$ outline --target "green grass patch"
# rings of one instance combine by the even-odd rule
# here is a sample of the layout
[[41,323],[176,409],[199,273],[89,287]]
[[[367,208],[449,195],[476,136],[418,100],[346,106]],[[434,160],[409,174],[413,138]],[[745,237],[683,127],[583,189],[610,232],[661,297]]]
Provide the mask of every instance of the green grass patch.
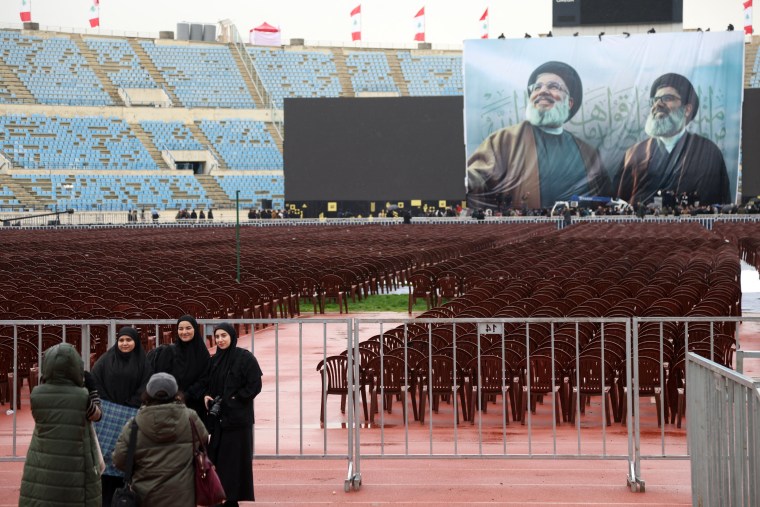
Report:
[[[391,312],[408,313],[408,294],[384,294],[380,295],[373,295],[358,301],[354,302],[349,299],[348,304],[349,312]],[[426,302],[422,299],[418,299],[413,309],[414,312],[423,312],[427,310]],[[333,302],[327,302],[325,312],[339,312],[338,304]]]

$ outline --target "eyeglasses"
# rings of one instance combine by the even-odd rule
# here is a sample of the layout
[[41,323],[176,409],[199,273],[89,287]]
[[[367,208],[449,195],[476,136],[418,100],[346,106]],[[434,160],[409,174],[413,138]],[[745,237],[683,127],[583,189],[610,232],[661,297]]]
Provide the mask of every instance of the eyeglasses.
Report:
[[546,83],[537,82],[532,84],[528,86],[528,90],[531,94],[542,89],[542,88],[546,88],[550,92],[561,92],[565,93],[568,91],[566,87],[560,83],[555,81],[551,81]]
[[658,102],[661,101],[667,104],[671,104],[682,99],[678,95],[666,94],[661,96],[657,96],[650,98],[650,105],[653,106]]

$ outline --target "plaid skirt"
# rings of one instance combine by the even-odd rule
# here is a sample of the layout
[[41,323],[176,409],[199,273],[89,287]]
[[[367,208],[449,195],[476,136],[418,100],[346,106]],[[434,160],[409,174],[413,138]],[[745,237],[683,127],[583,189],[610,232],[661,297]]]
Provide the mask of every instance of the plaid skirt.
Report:
[[103,475],[123,477],[123,472],[118,469],[113,465],[112,454],[119,436],[125,424],[138,413],[138,408],[131,407],[102,400],[101,411],[102,409],[102,419],[94,424],[106,467]]

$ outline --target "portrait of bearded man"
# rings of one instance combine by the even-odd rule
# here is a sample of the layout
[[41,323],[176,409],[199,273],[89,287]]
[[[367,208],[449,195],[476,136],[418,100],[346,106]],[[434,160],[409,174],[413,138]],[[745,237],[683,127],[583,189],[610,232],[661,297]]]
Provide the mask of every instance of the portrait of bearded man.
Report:
[[678,196],[684,193],[696,195],[700,204],[723,204],[732,202],[729,193],[729,180],[722,152],[714,142],[702,136],[689,132],[687,127],[695,117],[699,109],[699,97],[690,81],[680,74],[668,73],[656,78],[650,89],[650,109],[644,129],[649,138],[633,146],[626,151],[617,187],[617,197],[632,203],[651,203],[656,195],[671,193]]
[[496,208],[503,204],[509,207],[521,203],[524,208],[549,208],[557,201],[570,200],[571,196],[594,195],[610,196],[611,192],[610,181],[597,150],[566,130],[564,126],[580,109],[583,98],[583,89],[580,77],[573,67],[563,62],[549,61],[536,68],[528,78],[525,122],[492,132],[469,157],[467,164],[467,201],[470,208]]

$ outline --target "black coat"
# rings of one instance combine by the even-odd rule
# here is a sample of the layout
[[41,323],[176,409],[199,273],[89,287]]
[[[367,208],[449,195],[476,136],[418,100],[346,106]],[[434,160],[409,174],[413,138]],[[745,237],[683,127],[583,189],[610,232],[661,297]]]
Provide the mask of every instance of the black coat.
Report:
[[262,372],[256,359],[250,351],[235,346],[228,369],[214,368],[214,358],[212,358],[209,371],[210,383],[207,395],[213,397],[222,396],[222,409],[218,420],[222,428],[243,427],[250,427],[253,423],[253,398],[260,393],[262,386]]
[[210,360],[206,394],[215,398],[221,395],[222,403],[218,419],[209,414],[207,421],[211,435],[209,454],[215,466],[229,501],[254,500],[252,432],[254,419],[253,399],[262,389],[262,372],[256,359],[249,351],[235,347],[236,337],[228,325],[233,337],[231,346],[224,351],[218,351]]

